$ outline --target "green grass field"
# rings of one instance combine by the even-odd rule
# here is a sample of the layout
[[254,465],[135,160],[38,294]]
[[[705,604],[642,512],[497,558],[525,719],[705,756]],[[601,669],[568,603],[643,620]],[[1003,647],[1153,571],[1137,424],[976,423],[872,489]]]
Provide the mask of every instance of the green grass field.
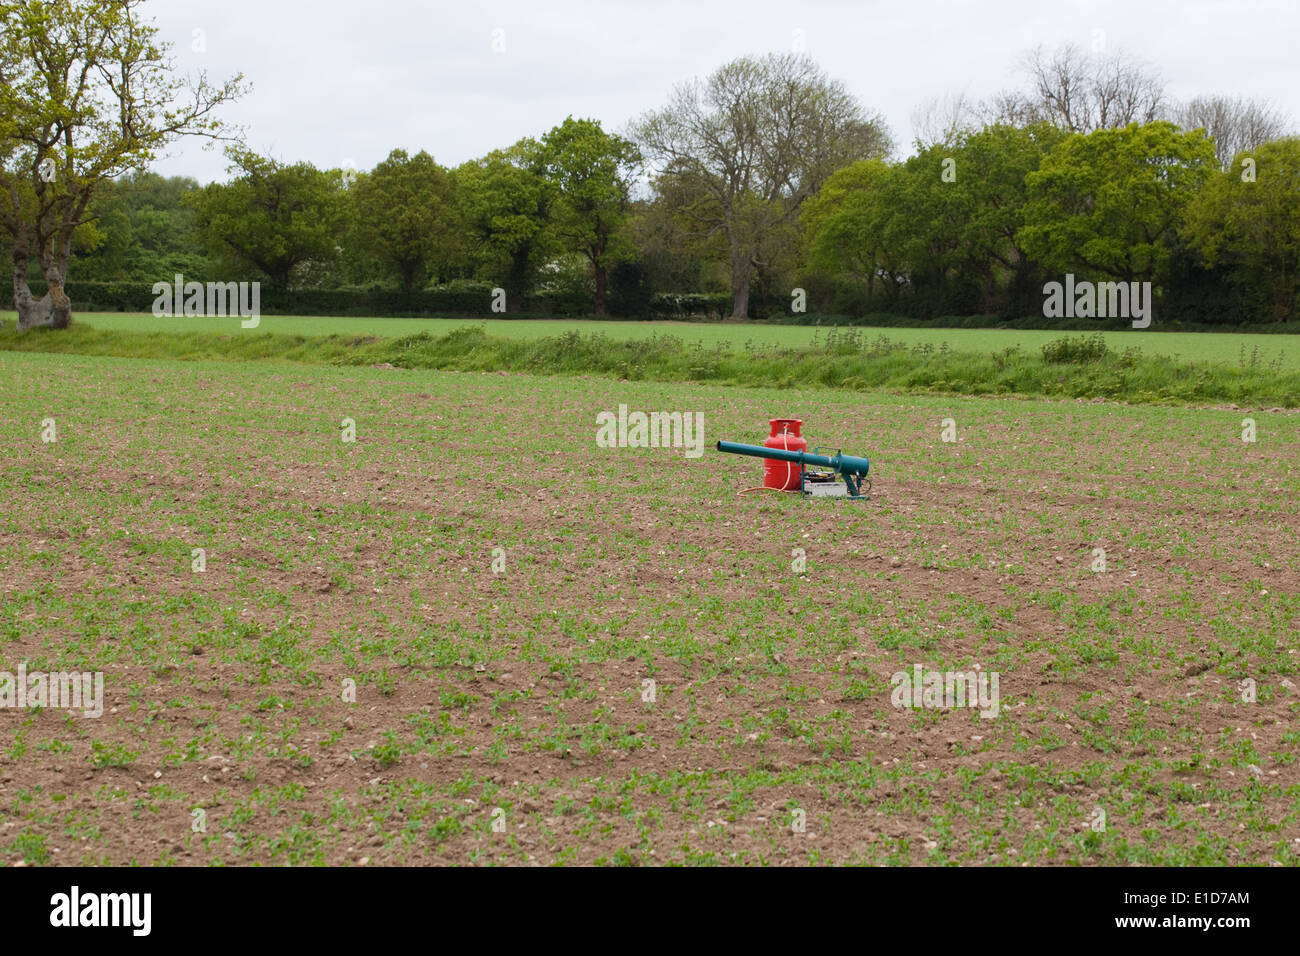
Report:
[[[491,320],[280,316],[263,316],[256,330],[241,330],[238,319],[211,317],[161,318],[146,314],[114,313],[88,313],[75,316],[74,321],[97,329],[149,332],[272,334],[307,336],[346,335],[400,337],[427,331],[436,336],[466,325],[484,325],[489,335],[511,338],[537,338],[555,336],[574,330],[603,333],[615,339],[647,338],[665,332],[691,344],[698,342],[710,348],[721,343],[738,350],[749,343],[759,346],[808,346],[822,330],[812,327],[751,324],[574,320]],[[1239,363],[1257,349],[1259,362],[1281,361],[1283,369],[1300,371],[1300,334],[1206,333],[1134,331],[1104,333],[1108,345],[1117,352],[1134,346],[1146,354],[1194,362]],[[1066,333],[1056,331],[884,328],[879,333],[906,345],[947,343],[953,351],[993,353],[1015,345],[1029,352]],[[16,319],[14,312],[0,313],[11,328]]]

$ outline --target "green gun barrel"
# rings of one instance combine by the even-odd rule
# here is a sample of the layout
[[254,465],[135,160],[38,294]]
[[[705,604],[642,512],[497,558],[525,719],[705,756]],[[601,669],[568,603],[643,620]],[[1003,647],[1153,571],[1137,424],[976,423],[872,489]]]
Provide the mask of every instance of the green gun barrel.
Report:
[[844,479],[850,497],[859,498],[859,481],[869,473],[870,461],[864,457],[849,456],[839,452],[832,456],[724,441],[717,441],[716,448],[721,452],[790,462],[804,466],[809,465],[832,469]]

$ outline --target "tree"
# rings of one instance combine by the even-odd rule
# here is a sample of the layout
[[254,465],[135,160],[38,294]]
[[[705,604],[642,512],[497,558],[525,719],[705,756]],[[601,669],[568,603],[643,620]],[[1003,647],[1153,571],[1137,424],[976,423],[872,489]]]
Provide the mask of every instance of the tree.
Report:
[[892,146],[882,119],[868,115],[860,103],[804,55],[769,55],[762,58],[741,58],[723,66],[703,81],[695,80],[676,87],[666,108],[645,114],[633,127],[633,136],[650,159],[660,180],[671,180],[660,192],[674,197],[679,209],[703,236],[721,234],[726,240],[734,317],[744,318],[748,310],[751,281],[775,248],[786,248],[788,240],[779,234],[794,229],[801,205],[833,172],[857,160],[884,157]]
[[1093,274],[1126,281],[1154,281],[1169,259],[1170,243],[1181,223],[1182,210],[1214,167],[1214,145],[1201,131],[1183,132],[1167,121],[1115,130],[1105,129],[1070,137],[1045,157],[1039,169],[1027,176],[1029,201],[1025,209],[1025,225],[1015,237],[1024,249],[1051,271]]
[[1202,129],[1214,140],[1218,163],[1225,170],[1236,155],[1281,137],[1285,134],[1287,124],[1283,115],[1270,104],[1241,97],[1204,96],[1195,98],[1179,107],[1175,114],[1178,124],[1185,130]]
[[914,109],[909,117],[914,131],[914,145],[919,150],[935,145],[954,145],[965,135],[975,131],[979,125],[976,118],[979,106],[968,99],[965,93],[930,98]]
[[679,205],[659,190],[670,183],[662,179],[653,184],[650,197],[633,202],[627,232],[634,247],[636,260],[645,270],[644,281],[652,290],[662,292],[722,292],[729,288],[722,264],[726,257],[725,246],[717,235],[703,240],[694,229],[694,224],[675,212]]
[[978,307],[1018,315],[1038,269],[1016,240],[1027,200],[1026,177],[1066,135],[1045,123],[1022,129],[999,125],[957,136],[952,143],[928,147],[901,165],[890,166],[878,161],[857,163],[833,175],[803,211],[810,260],[817,268],[867,284],[868,300],[874,298],[877,279],[894,299],[906,288],[917,300],[912,307],[927,314]]
[[[945,182],[932,166],[926,180],[932,190],[940,190],[956,208],[951,216],[959,243],[956,267],[962,275],[982,288],[983,310],[1010,315],[1024,314],[1027,296],[1042,296],[1039,268],[1017,239],[1028,201],[1027,178],[1040,167],[1046,157],[1066,139],[1066,134],[1050,124],[1040,123],[1020,128],[998,124],[964,136],[954,149],[945,152],[953,158],[953,182]],[[941,221],[917,215],[918,228]]]
[[1210,268],[1227,266],[1232,282],[1246,290],[1266,290],[1267,307],[1274,319],[1284,320],[1295,315],[1300,307],[1300,138],[1288,138],[1260,144],[1252,154],[1256,164],[1254,180],[1244,178],[1231,167],[1213,176],[1188,206],[1183,235]]
[[893,297],[897,296],[904,271],[901,254],[887,248],[884,232],[897,182],[902,173],[900,167],[891,166],[878,158],[854,163],[831,175],[816,196],[810,198],[801,213],[809,262],[816,269],[857,282],[865,283],[868,300],[875,297],[877,280],[883,280],[883,288]]
[[289,290],[297,272],[308,265],[329,262],[337,255],[339,241],[348,222],[342,170],[322,171],[303,161],[289,166],[241,147],[232,147],[226,151],[232,163],[228,171],[239,174],[228,183],[212,183],[186,198],[195,211],[197,228],[212,254],[226,261],[230,269],[245,272],[251,267],[263,274],[277,290]]
[[508,149],[495,151],[478,160],[469,161],[456,169],[452,178],[459,212],[481,275],[501,284],[505,291],[508,311],[520,311],[524,297],[532,292],[537,282],[539,268],[556,249],[555,232],[550,226],[550,215],[558,187],[546,175],[546,158],[539,142],[527,137]]
[[208,279],[211,268],[194,225],[193,211],[182,203],[184,195],[200,188],[195,180],[185,177],[167,177],[147,172],[134,172],[105,185],[112,186],[92,204],[95,230],[102,234],[103,242],[95,244],[79,231],[75,234],[70,270],[86,281],[136,281],[149,286],[160,277],[169,277],[177,273],[202,281]]
[[1146,124],[1163,118],[1167,106],[1163,84],[1156,72],[1125,54],[1088,55],[1071,43],[1049,54],[1040,45],[1023,56],[1021,66],[1030,81],[1029,92],[1003,92],[977,109],[986,124],[1000,123],[1020,126],[1044,121],[1069,132],[1087,133],[1100,129],[1123,128],[1133,123]]
[[[21,328],[43,325],[66,329],[71,319],[71,303],[65,290],[75,231],[93,221],[92,204],[115,176],[145,167],[167,143],[184,134],[223,138],[229,130],[214,116],[218,107],[240,96],[242,76],[214,86],[201,74],[191,81],[174,76],[166,45],[156,42],[157,27],[140,19],[140,0],[69,0],[25,2],[0,0],[0,187],[6,199],[0,206],[0,228],[12,258],[14,298]],[[48,291],[39,301],[30,291],[27,274],[34,257],[46,282]]]
[[629,247],[622,230],[628,218],[630,203],[631,176],[641,157],[634,144],[624,138],[606,133],[596,120],[574,120],[572,116],[547,133],[542,142],[547,175],[559,190],[551,215],[557,236],[568,250],[581,253],[591,265],[594,282],[594,311],[597,316],[605,316],[609,271],[614,262],[629,253]]
[[92,220],[74,230],[71,256],[69,262],[69,275],[75,272],[80,281],[111,281],[123,278],[128,268],[128,259],[136,250],[131,227],[131,215],[119,180],[106,183],[89,208],[89,216]]
[[197,229],[193,210],[185,204],[185,196],[201,188],[195,179],[184,177],[165,177],[152,173],[136,173],[119,182],[117,191],[127,211],[130,222],[132,249],[128,252],[126,277],[146,281],[150,286],[154,280],[179,273],[206,281],[212,269]]
[[411,158],[403,149],[395,149],[367,175],[361,176],[352,188],[356,214],[356,236],[360,246],[397,280],[402,291],[413,292],[425,286],[431,272],[443,271],[452,259],[461,233],[455,214],[450,173],[423,150]]

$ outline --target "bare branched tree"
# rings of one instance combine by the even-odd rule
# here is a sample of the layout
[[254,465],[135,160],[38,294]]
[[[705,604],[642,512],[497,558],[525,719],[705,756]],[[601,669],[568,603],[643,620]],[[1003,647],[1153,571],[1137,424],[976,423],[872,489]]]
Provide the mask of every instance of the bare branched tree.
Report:
[[1121,128],[1132,123],[1147,123],[1164,117],[1168,110],[1163,84],[1157,73],[1145,64],[1119,52],[1107,56],[1089,55],[1073,44],[1067,44],[1050,53],[1039,46],[1022,57],[1021,66],[1029,81],[1027,92],[1005,91],[976,106],[973,114],[984,124],[1003,123],[1022,127],[1037,122],[1048,122],[1064,130],[1085,133],[1098,129]]
[[780,233],[794,226],[801,205],[831,173],[857,160],[885,156],[892,147],[883,119],[868,114],[858,100],[805,55],[770,55],[760,58],[739,58],[705,78],[678,85],[665,108],[644,115],[630,129],[655,172],[657,192],[670,199],[681,218],[693,224],[699,238],[722,236],[728,246],[734,317],[746,316],[751,282],[772,249],[781,247]]
[[979,125],[985,126],[999,124],[1023,128],[1046,120],[1045,114],[1024,94],[1017,91],[1008,90],[996,94],[990,98],[975,105],[973,109]]
[[952,146],[965,134],[976,131],[980,125],[976,104],[971,101],[965,93],[935,97],[924,102],[911,113],[910,118],[914,133],[914,142],[918,149],[923,149],[936,145]]
[[1119,52],[1106,56],[1090,56],[1071,43],[1049,54],[1040,47],[1025,55],[1023,66],[1032,83],[1032,102],[1049,122],[1070,131],[1086,133],[1098,129],[1121,128],[1133,123],[1147,123],[1161,118],[1165,111],[1165,92],[1158,75],[1146,65]]
[[1268,102],[1239,97],[1215,96],[1197,97],[1179,106],[1175,112],[1175,121],[1186,130],[1203,129],[1214,140],[1217,158],[1221,168],[1227,169],[1238,153],[1256,148],[1264,143],[1281,138],[1287,134],[1289,123],[1285,116]]

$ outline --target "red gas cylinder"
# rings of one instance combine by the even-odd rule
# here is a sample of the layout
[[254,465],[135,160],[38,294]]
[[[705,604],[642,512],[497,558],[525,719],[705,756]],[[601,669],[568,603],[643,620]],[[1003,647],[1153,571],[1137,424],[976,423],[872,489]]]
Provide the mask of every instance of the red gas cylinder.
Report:
[[[770,434],[764,443],[765,447],[794,451],[807,451],[807,442],[800,434],[803,421],[796,419],[771,419],[770,424]],[[764,460],[764,487],[780,489],[790,491],[799,490],[801,486],[799,465],[792,462],[772,460]]]

